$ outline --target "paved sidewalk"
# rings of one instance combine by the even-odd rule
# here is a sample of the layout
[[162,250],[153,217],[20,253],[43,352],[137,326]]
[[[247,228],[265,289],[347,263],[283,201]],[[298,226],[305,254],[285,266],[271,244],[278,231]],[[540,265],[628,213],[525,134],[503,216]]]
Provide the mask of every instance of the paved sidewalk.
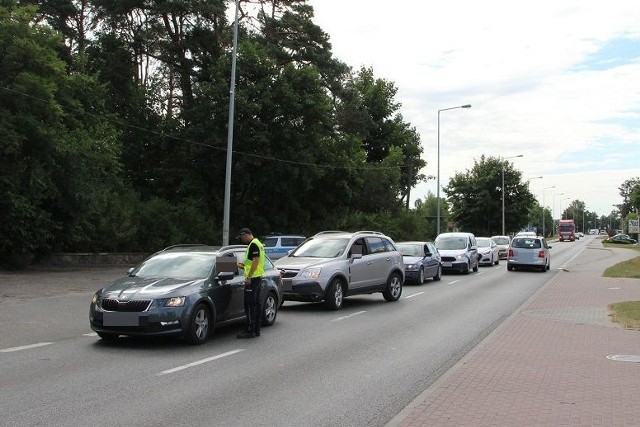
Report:
[[606,249],[598,241],[589,245],[582,254],[571,262],[480,344],[391,421],[388,426],[625,426],[640,426],[640,363],[611,360],[608,356],[627,355],[640,360],[640,331],[624,329],[611,321],[607,307],[610,303],[640,299],[640,280],[602,278],[602,271],[618,262],[635,257],[639,253],[626,249]]

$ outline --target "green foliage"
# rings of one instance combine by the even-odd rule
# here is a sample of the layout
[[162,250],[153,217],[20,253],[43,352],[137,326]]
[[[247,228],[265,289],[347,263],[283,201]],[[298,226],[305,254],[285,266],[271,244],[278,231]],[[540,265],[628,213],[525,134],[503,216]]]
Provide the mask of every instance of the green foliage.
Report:
[[483,155],[479,161],[475,160],[473,168],[463,173],[457,173],[450,181],[448,186],[443,190],[448,197],[451,215],[450,219],[454,221],[460,230],[471,232],[479,236],[490,236],[502,233],[502,177],[504,172],[504,205],[505,233],[511,233],[517,231],[527,224],[529,211],[535,202],[535,198],[530,192],[526,184],[522,182],[522,173],[514,169],[511,163],[494,157],[487,158]]
[[[0,177],[0,255],[4,266],[22,266],[51,251],[152,251],[169,244],[187,242],[220,243],[225,180],[232,32],[227,13],[230,2],[193,0],[179,2],[92,0],[80,3],[64,0],[33,2],[41,7],[17,7],[17,2],[5,1],[0,8],[0,157],[3,167]],[[404,212],[403,202],[408,205],[410,188],[426,178],[419,171],[425,166],[418,132],[400,116],[394,83],[375,77],[372,69],[363,68],[355,72],[332,55],[328,35],[313,23],[313,9],[302,1],[288,0],[245,9],[241,12],[235,102],[231,198],[232,230],[244,224],[266,233],[272,231],[312,233],[341,226],[380,229],[400,238],[416,237],[427,228],[427,220],[415,212]]]

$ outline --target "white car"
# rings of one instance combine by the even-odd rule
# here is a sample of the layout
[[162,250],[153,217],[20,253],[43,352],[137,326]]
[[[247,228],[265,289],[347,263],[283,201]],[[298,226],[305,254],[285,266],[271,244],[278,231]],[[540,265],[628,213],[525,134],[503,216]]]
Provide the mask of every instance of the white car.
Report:
[[498,246],[495,241],[491,238],[487,237],[477,237],[476,240],[479,259],[479,265],[488,265],[490,266],[499,264],[499,259],[500,259]]

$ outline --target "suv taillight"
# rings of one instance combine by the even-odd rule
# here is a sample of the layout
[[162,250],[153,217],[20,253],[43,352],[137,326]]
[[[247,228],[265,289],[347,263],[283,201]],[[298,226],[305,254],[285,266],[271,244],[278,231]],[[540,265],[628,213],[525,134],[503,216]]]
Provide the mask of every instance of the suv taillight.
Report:
[[514,256],[514,253],[512,249],[509,249],[508,253],[508,257],[511,258]]
[[544,258],[545,256],[545,254],[543,250],[541,250],[540,252],[539,250],[538,257],[539,258]]

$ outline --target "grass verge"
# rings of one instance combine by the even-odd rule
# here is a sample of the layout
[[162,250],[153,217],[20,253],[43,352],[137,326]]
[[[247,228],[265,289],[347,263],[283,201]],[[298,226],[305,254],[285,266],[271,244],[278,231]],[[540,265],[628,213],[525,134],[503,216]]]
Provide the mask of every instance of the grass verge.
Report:
[[[640,329],[640,301],[628,301],[609,305],[613,321],[620,324],[626,328],[633,329]],[[621,278],[640,278],[640,256],[620,263],[606,269],[603,275],[604,277]],[[640,247],[633,245],[620,245],[608,243],[602,243],[606,247],[622,247],[630,249],[640,253]]]

